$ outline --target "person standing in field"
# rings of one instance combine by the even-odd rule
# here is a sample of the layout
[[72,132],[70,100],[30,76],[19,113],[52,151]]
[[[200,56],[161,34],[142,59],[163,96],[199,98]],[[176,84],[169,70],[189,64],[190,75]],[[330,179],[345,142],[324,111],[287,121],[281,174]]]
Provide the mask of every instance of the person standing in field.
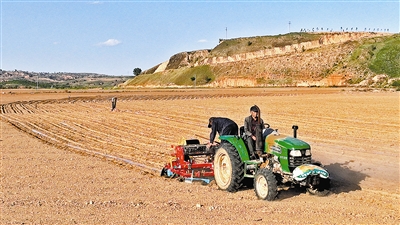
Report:
[[112,106],[111,111],[114,111],[116,108],[117,99],[118,98],[114,97],[112,99]]
[[210,117],[209,120],[208,128],[211,128],[210,139],[208,145],[207,143],[207,148],[211,147],[210,146],[215,144],[214,141],[215,137],[218,132],[219,136],[226,135],[238,135],[238,126],[235,122],[228,118],[220,117]]

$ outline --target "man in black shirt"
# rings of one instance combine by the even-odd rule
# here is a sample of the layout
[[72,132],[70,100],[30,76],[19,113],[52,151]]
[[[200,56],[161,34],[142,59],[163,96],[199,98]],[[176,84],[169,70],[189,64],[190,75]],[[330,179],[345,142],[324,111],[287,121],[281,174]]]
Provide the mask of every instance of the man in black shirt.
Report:
[[218,131],[219,136],[226,135],[238,135],[238,126],[235,122],[228,118],[218,117],[210,117],[208,127],[211,128],[210,138],[210,142],[207,145],[208,148],[213,144],[215,137]]

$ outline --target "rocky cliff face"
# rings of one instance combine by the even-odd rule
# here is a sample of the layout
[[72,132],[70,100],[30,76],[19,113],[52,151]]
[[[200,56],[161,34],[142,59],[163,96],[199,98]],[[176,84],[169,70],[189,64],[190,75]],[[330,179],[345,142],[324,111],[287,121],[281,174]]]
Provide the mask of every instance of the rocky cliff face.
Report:
[[196,51],[188,52],[183,52],[175,54],[176,55],[171,56],[169,60],[162,63],[152,68],[142,72],[144,73],[142,74],[147,74],[161,72],[171,69],[178,69],[178,68],[194,66],[198,65],[200,60],[203,60],[209,56],[209,54],[210,50],[200,50]]
[[[344,70],[339,72],[333,73],[329,70],[338,66],[338,63],[354,51],[354,46],[350,43],[366,38],[388,35],[387,33],[353,32],[342,33],[327,33],[318,40],[289,45],[233,55],[216,57],[211,55],[209,50],[203,50],[179,53],[173,56],[167,61],[157,66],[155,70],[144,71],[146,73],[161,72],[166,70],[205,65],[210,65],[213,69],[217,78],[207,86],[221,87],[236,86],[339,86],[346,85],[346,80],[353,76],[353,72]],[[347,65],[339,65],[344,67]]]
[[210,50],[203,50],[188,52],[183,52],[172,56],[168,61],[160,65],[156,71],[159,72],[169,69],[177,69],[183,67],[218,64],[236,62],[246,60],[257,59],[267,57],[276,56],[294,53],[298,53],[306,50],[318,48],[323,46],[357,40],[365,38],[388,35],[384,33],[354,32],[353,33],[331,33],[327,34],[316,41],[305,42],[298,44],[289,45],[282,47],[278,47],[270,49],[265,49],[258,51],[232,55],[233,56],[219,57],[210,57]]

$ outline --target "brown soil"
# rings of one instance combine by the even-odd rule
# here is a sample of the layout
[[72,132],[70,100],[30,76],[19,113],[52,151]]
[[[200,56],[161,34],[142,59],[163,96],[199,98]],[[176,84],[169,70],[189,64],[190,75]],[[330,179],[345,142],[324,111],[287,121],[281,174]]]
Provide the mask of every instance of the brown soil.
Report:
[[[1,193],[0,198],[1,224],[216,224],[399,224],[400,193],[399,186],[399,92],[363,92],[339,89],[308,89],[213,89],[191,90],[141,90],[118,92],[84,92],[56,93],[30,91],[26,92],[16,91],[1,93],[0,123],[1,127]],[[222,116],[231,118],[241,125],[252,104],[260,106],[264,120],[284,134],[291,134],[291,126],[296,123],[299,127],[298,136],[312,145],[313,158],[323,163],[332,176],[332,193],[325,197],[317,197],[297,189],[281,191],[276,201],[271,202],[258,200],[253,189],[244,188],[235,193],[222,192],[213,184],[187,183],[161,177],[157,174],[168,160],[172,144],[177,144],[181,138],[197,138],[204,143],[209,133],[207,123],[209,116]],[[111,97],[118,97],[117,110],[111,113]],[[111,158],[111,156],[131,160],[131,164]]]

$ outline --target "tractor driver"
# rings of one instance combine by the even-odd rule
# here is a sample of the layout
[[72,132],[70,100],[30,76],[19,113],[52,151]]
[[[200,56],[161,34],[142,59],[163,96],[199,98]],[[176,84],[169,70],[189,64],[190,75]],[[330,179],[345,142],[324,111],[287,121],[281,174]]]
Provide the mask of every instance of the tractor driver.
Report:
[[244,123],[245,141],[247,145],[251,159],[255,159],[256,157],[255,153],[254,149],[258,155],[261,155],[263,151],[262,148],[263,141],[262,140],[262,132],[265,127],[264,123],[260,116],[260,111],[259,106],[255,105],[250,108],[250,116],[246,117]]
[[207,148],[210,148],[211,145],[215,144],[214,141],[217,131],[219,135],[219,136],[226,135],[238,135],[238,126],[235,122],[228,118],[218,117],[212,117],[210,118],[209,119],[208,128],[211,128],[210,139],[209,143],[207,144]]

